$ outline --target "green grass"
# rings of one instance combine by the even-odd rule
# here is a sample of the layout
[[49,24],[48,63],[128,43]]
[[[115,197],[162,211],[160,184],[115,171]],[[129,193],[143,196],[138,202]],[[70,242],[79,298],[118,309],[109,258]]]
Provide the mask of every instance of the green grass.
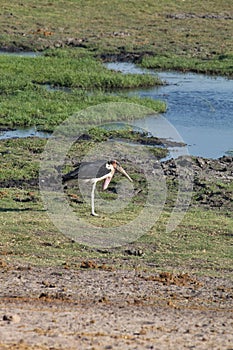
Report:
[[[1,141],[1,160],[0,221],[0,232],[1,236],[0,251],[5,260],[10,264],[17,263],[60,266],[66,263],[75,268],[79,267],[82,260],[91,259],[104,261],[117,267],[123,266],[147,269],[178,271],[186,271],[198,274],[203,274],[217,276],[232,276],[232,267],[233,249],[232,242],[233,223],[231,211],[223,210],[207,210],[202,207],[190,207],[183,220],[173,232],[166,232],[166,228],[174,201],[176,195],[175,184],[167,186],[169,199],[158,220],[150,230],[142,235],[134,242],[118,248],[99,250],[73,241],[59,231],[53,224],[45,210],[37,184],[39,164],[46,140],[34,138]],[[99,227],[113,227],[126,224],[136,218],[143,208],[147,194],[147,190],[144,175],[134,169],[133,165],[123,161],[124,167],[134,180],[134,188],[141,191],[132,199],[123,212],[104,213],[98,208],[100,217],[96,218],[90,216],[90,205],[84,202],[76,185],[70,185],[66,190],[66,197],[74,211],[74,213],[88,222]],[[101,143],[100,134],[95,131],[92,136],[93,140],[75,143],[67,156],[65,168],[69,169],[72,161],[84,155],[97,142]],[[114,189],[121,177],[116,177],[110,186],[108,191],[103,193],[99,192],[100,197],[111,202],[117,199]],[[142,249],[144,254],[140,257],[127,255],[125,251],[129,248],[134,249]],[[227,185],[212,182],[209,186],[215,191],[216,187],[223,186],[228,189]],[[195,195],[192,201],[195,205]],[[35,183],[30,182],[34,179]]]
[[[114,94],[106,93],[113,90],[144,86],[149,86],[161,84],[158,77],[152,75],[122,74],[118,72],[111,71],[104,67],[102,63],[87,52],[83,52],[83,50],[59,50],[55,52],[52,49],[47,55],[34,58],[24,57],[16,57],[0,56],[0,72],[1,76],[0,91],[0,126],[4,127],[31,126],[36,126],[41,129],[51,131],[64,120],[75,113],[88,107],[103,103],[120,102],[126,102],[138,104],[146,106],[152,109],[156,112],[164,112],[166,107],[163,102],[150,99],[144,99],[128,97],[122,93]],[[69,91],[63,90],[56,91],[46,88],[46,85],[69,88]],[[102,120],[111,120],[110,115],[106,116],[102,115]],[[122,119],[119,115],[117,119]]]
[[[136,265],[143,269],[151,267],[158,270],[187,271],[192,273],[219,276],[232,276],[232,264],[233,248],[231,243],[233,226],[231,218],[215,211],[198,209],[189,210],[181,224],[171,233],[166,233],[165,226],[169,214],[165,211],[151,230],[137,241],[131,244],[130,247],[140,248],[144,253],[143,257],[129,256],[124,253],[129,245],[107,250],[102,252],[91,247],[80,245],[59,232],[49,219],[40,200],[40,194],[36,191],[32,192],[16,189],[1,189],[0,196],[1,209],[0,222],[0,230],[1,236],[0,251],[8,263],[17,263],[36,264],[42,266],[54,265],[59,266],[66,263],[74,267],[78,267],[81,261],[87,259],[95,259],[106,261],[111,265],[113,259],[117,265],[127,264],[128,268]],[[111,217],[90,218],[89,209],[82,204],[78,205],[82,207],[84,217],[93,224],[106,226],[109,222],[113,227],[130,221],[135,208],[127,213],[127,217],[122,219],[122,214],[116,214]],[[25,200],[33,197],[33,201]]]
[[233,58],[233,54],[222,54],[217,56],[217,54],[214,58],[207,60],[201,60],[200,58],[196,58],[182,57],[177,55],[153,56],[155,57],[149,56],[145,56],[140,63],[142,67],[147,68],[154,69],[173,70],[177,70],[185,72],[186,71],[191,71],[199,73],[210,74],[216,74],[226,76],[233,76],[233,63],[232,65]]
[[157,242],[157,254],[151,253],[151,259],[154,263],[165,267],[167,263],[173,268],[179,267],[180,270],[192,269],[194,273],[216,274],[226,274],[231,271],[230,265],[233,257],[233,247],[231,243],[233,228],[232,216],[225,213],[221,213],[214,210],[206,210],[199,208],[197,209],[189,209],[180,225],[171,233],[164,232],[164,226],[159,226],[159,229],[154,228],[151,233],[151,237],[148,236],[141,239],[149,244],[148,240],[151,242]]
[[[53,131],[55,127],[65,120],[67,118],[89,107],[98,105],[98,104],[123,102],[136,104],[150,108],[152,108],[155,112],[163,112],[167,109],[165,103],[160,101],[154,101],[150,99],[142,99],[135,97],[129,97],[121,95],[111,95],[100,93],[96,93],[92,95],[88,95],[78,91],[74,91],[68,94],[64,92],[49,92],[42,88],[36,88],[34,89],[19,91],[10,96],[1,96],[0,121],[0,126],[13,128],[18,127],[38,126],[36,127],[41,130]],[[106,115],[102,115],[101,122],[116,121],[110,114]],[[87,124],[92,123],[96,124],[96,120],[87,119],[83,121]],[[117,120],[124,120],[125,116],[121,116],[119,115]],[[131,114],[131,120],[134,119]]]
[[49,84],[52,86],[61,86],[69,88],[78,88],[84,90],[93,90],[97,89],[106,90],[132,88],[162,84],[158,77],[149,74],[145,75],[130,74],[124,75],[120,73],[109,70],[98,60],[94,58],[89,52],[84,53],[83,50],[73,49],[75,50],[56,50],[48,51],[46,55],[35,57],[29,57],[13,56],[9,57],[5,55],[0,57],[1,77],[1,92],[7,94],[14,92],[18,89],[29,88],[34,84]]

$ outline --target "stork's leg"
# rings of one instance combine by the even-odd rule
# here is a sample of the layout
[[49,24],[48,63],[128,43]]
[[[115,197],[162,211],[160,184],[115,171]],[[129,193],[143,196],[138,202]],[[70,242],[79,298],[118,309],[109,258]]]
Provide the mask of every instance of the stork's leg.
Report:
[[94,204],[94,195],[96,186],[96,182],[94,182],[92,187],[91,196],[91,215],[96,216],[97,216],[99,215],[95,213]]

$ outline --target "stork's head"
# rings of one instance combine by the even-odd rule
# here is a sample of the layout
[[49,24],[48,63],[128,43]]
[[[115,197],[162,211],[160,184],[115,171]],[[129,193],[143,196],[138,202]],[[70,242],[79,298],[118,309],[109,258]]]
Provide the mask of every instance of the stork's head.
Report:
[[108,186],[116,170],[122,174],[126,177],[127,177],[129,181],[133,182],[133,181],[129,175],[127,173],[121,166],[118,161],[114,160],[110,161],[108,161],[107,165],[111,171],[111,174],[106,178],[104,182],[103,187],[104,190],[107,189]]
[[127,173],[121,166],[119,162],[115,160],[109,162],[111,165],[112,163],[112,165],[114,169],[122,174],[127,177],[129,181],[133,182],[133,181],[129,175]]

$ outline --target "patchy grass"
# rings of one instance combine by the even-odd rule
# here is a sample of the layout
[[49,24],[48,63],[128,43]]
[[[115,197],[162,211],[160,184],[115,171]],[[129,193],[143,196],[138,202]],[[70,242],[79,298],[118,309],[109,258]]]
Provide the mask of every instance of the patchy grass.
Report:
[[10,181],[12,186],[13,183],[14,185],[14,181],[20,181],[22,184],[33,179],[33,180],[38,178],[39,164],[40,156],[43,151],[46,141],[45,139],[29,138],[23,138],[21,139],[14,139],[2,140],[0,143],[1,165],[0,181],[3,186]]
[[[60,233],[50,220],[42,202],[37,184],[39,163],[46,140],[34,138],[1,141],[1,161],[2,165],[0,199],[0,232],[1,236],[0,251],[8,263],[17,263],[59,266],[65,264],[74,267],[79,267],[82,259],[96,259],[111,264],[113,260],[115,266],[124,267],[152,268],[157,270],[188,271],[199,274],[232,276],[232,261],[233,247],[231,243],[233,228],[232,215],[230,211],[224,210],[219,211],[215,210],[191,207],[178,227],[171,233],[166,232],[166,227],[177,192],[172,184],[167,184],[167,201],[159,218],[151,229],[136,241],[121,247],[112,249],[97,249],[79,244]],[[123,211],[111,213],[99,213],[101,217],[95,218],[90,216],[90,205],[84,202],[75,183],[66,189],[66,195],[75,214],[82,217],[86,221],[99,227],[113,227],[125,224],[136,218],[144,206],[147,195],[147,186],[143,174],[135,170],[133,165],[124,160],[123,166],[134,180],[134,188],[137,193]],[[76,160],[87,152],[97,141],[101,143],[100,134],[95,131],[92,136],[95,139],[75,143],[66,160],[66,167],[70,167],[72,160]],[[107,191],[103,193],[99,192],[99,196],[111,204],[118,198],[114,190],[120,178],[116,177]],[[142,254],[137,255],[137,251],[141,250]],[[128,254],[129,250],[136,253]]]
[[[116,265],[127,264],[128,267],[136,265],[142,268],[149,266],[157,270],[188,271],[198,274],[221,276],[222,274],[232,276],[232,254],[233,248],[231,243],[232,237],[232,221],[230,217],[211,210],[206,211],[201,209],[189,210],[181,224],[171,233],[166,233],[165,226],[169,215],[166,209],[150,231],[135,242],[119,248],[98,250],[78,244],[60,233],[50,220],[40,200],[40,195],[37,191],[29,192],[25,190],[5,188],[0,190],[0,200],[1,206],[0,225],[1,238],[0,251],[8,263],[36,264],[42,266],[67,264],[72,266],[84,259],[101,259],[110,263],[113,258]],[[121,214],[116,214],[109,217],[103,216],[96,218],[91,218],[87,207],[80,203],[82,213],[88,221],[99,226],[106,225],[106,219],[113,227],[130,221],[136,208],[132,207],[123,220]],[[130,248],[132,251],[142,250],[142,256],[129,255],[125,252]]]
[[232,238],[233,226],[232,217],[230,213],[221,213],[215,210],[205,210],[201,208],[196,209],[192,208],[186,214],[181,224],[171,233],[165,233],[164,227],[169,214],[165,212],[158,224],[154,227],[149,235],[142,237],[141,242],[145,242],[149,245],[157,242],[155,251],[148,252],[148,257],[155,266],[165,267],[170,265],[173,270],[177,267],[181,270],[191,269],[194,273],[201,274],[205,274],[218,275],[232,273],[230,266],[232,260],[233,248],[231,242]]
[[157,54],[169,53],[203,58],[233,51],[233,45],[231,35],[233,31],[232,10],[232,2],[228,0],[206,1],[185,1],[179,0],[175,2],[171,0],[166,1],[154,2],[147,0],[143,2],[136,0],[126,2],[122,0],[118,1],[80,1],[72,0],[65,2],[60,0],[51,2],[44,0],[39,1],[41,2],[24,0],[20,2],[14,0],[10,2],[2,0],[0,23],[1,32],[0,43],[1,47],[20,47],[26,49],[42,50],[51,46],[76,45],[88,48],[96,52],[118,53],[131,52],[150,52]]

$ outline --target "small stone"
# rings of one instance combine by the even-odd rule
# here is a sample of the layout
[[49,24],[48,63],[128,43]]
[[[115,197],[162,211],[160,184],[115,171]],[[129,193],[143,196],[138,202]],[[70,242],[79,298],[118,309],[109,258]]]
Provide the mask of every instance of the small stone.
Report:
[[17,323],[19,323],[21,319],[19,315],[15,314],[16,315],[3,315],[3,321],[7,321],[8,323],[12,322]]

